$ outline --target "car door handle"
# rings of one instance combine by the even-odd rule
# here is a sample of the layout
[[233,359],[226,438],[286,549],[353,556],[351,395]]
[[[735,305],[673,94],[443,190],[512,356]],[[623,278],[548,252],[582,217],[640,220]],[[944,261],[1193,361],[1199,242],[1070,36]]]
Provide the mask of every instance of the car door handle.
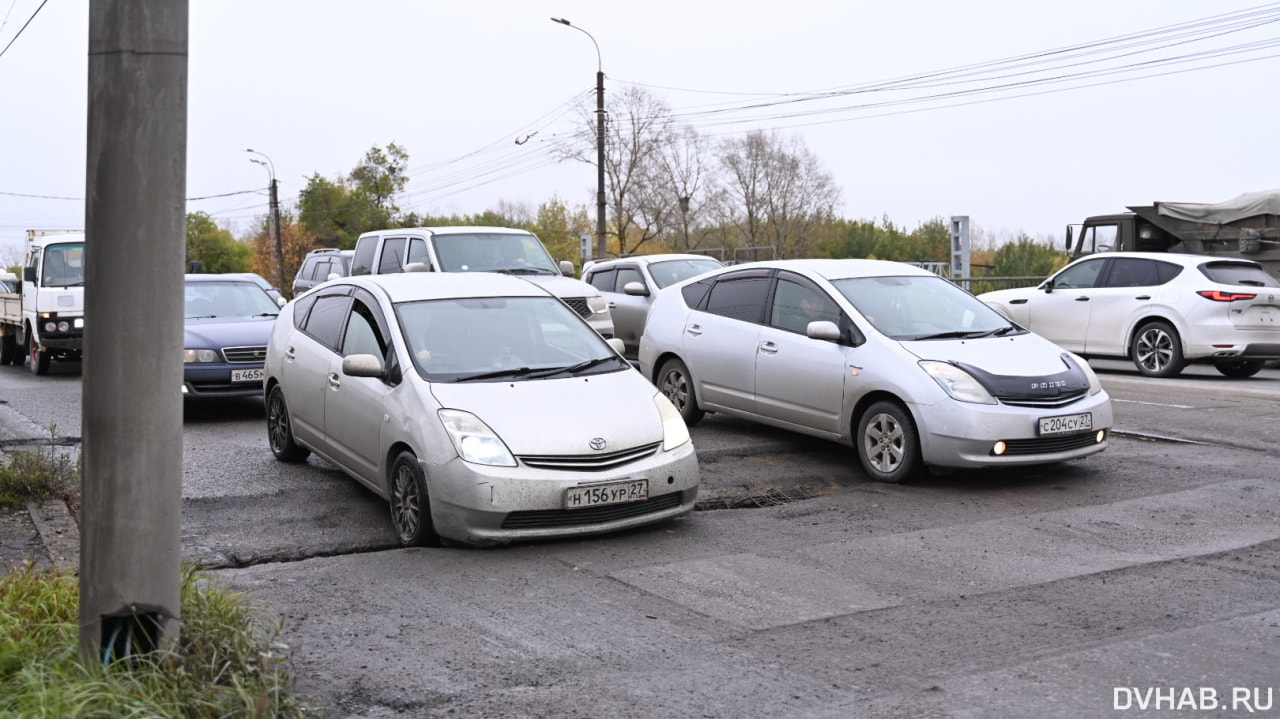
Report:
[[1144,301],[1152,299],[1150,295],[1140,295],[1135,297],[1135,299]]
[[284,352],[285,358],[289,360],[294,360],[296,357],[296,351],[293,346],[289,346]]
[[771,341],[765,341],[760,343],[759,348],[761,352],[769,354],[776,354],[778,350],[777,345]]
[[341,380],[339,374],[335,372],[330,372],[327,378],[328,383],[332,389],[336,390],[340,388],[341,384]]
[[1016,305],[1025,304],[1029,301],[1024,298],[1022,299],[1014,299],[1010,301],[1010,304]]
[[616,308],[616,302],[612,301],[608,301],[607,305],[611,310],[615,308]]
[[1082,296],[1075,297],[1075,301],[1079,302],[1083,302],[1091,300],[1089,296]]
[[699,324],[688,324],[685,329],[687,333],[694,335],[701,335],[702,331]]

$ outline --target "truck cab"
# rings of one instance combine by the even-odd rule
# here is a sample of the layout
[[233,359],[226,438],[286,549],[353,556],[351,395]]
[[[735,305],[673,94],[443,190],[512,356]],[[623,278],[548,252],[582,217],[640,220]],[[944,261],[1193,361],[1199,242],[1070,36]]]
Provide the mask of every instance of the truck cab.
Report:
[[79,361],[82,355],[84,323],[85,238],[84,232],[29,231],[21,287],[22,322],[20,339],[32,372],[38,375],[47,374],[52,360]]

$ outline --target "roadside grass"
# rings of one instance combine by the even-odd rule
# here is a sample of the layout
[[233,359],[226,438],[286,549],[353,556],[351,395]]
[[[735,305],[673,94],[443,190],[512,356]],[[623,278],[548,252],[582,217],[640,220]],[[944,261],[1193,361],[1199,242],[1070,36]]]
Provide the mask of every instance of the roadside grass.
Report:
[[178,646],[169,652],[159,651],[106,665],[82,662],[79,646],[79,581],[73,574],[27,567],[0,575],[0,718],[59,717],[175,717],[203,719],[319,716],[291,694],[292,678],[285,668],[290,649],[278,641],[281,624],[263,628],[243,595],[227,590],[190,567],[183,571],[181,591],[181,628]]
[[72,508],[77,507],[80,488],[80,462],[78,454],[60,451],[57,445],[56,429],[56,425],[50,427],[50,440],[48,444],[33,451],[23,450],[8,453],[8,462],[0,462],[0,507],[25,508],[28,501],[62,499]]
[[[68,571],[43,569],[31,561],[18,565],[0,566],[0,719],[113,717],[219,719],[321,716],[292,693],[293,678],[286,668],[291,649],[280,641],[283,621],[268,622],[243,594],[233,592],[192,566],[182,568],[179,640],[174,647],[106,664],[82,659],[80,648],[79,578]],[[8,462],[0,465],[0,506],[24,508],[29,500],[65,500],[70,508],[79,505],[80,459],[58,449],[52,440],[47,448],[9,453]]]

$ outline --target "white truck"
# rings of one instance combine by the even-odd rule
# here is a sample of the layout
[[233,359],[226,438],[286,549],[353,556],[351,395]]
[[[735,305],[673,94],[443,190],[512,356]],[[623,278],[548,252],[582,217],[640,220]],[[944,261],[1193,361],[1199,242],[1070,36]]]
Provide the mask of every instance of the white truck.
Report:
[[13,284],[15,291],[1,292],[0,340],[0,365],[28,363],[31,371],[38,375],[47,374],[52,360],[78,361],[82,358],[84,321],[85,233],[74,230],[28,230],[22,276],[9,278],[3,285]]

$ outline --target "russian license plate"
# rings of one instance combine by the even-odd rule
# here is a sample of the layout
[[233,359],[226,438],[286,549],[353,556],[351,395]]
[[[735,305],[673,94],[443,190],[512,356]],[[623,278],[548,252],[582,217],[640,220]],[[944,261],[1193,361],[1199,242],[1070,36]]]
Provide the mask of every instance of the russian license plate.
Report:
[[236,383],[263,382],[265,378],[265,370],[261,368],[256,369],[244,369],[232,370],[231,375],[231,382]]
[[565,509],[575,509],[635,501],[647,499],[648,479],[640,479],[602,484],[576,486],[567,489],[565,496]]
[[1038,422],[1038,436],[1046,436],[1068,434],[1092,430],[1092,413],[1077,414],[1042,418]]

